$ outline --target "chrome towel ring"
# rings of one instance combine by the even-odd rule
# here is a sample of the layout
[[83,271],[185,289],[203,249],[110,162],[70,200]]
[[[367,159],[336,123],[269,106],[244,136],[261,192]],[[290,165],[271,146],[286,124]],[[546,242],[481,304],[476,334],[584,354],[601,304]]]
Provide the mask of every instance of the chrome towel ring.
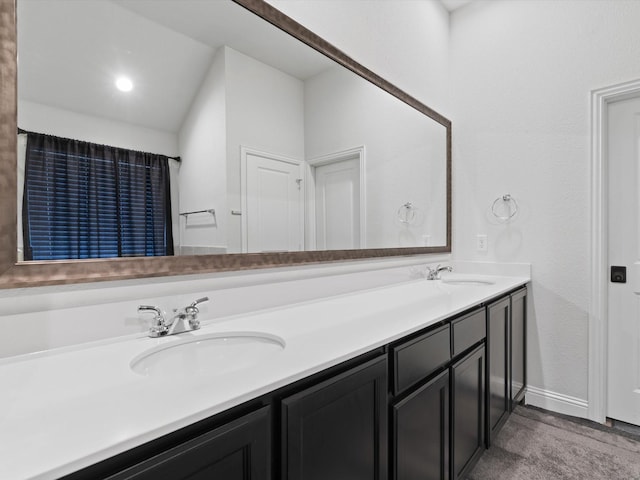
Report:
[[397,212],[397,217],[400,223],[408,225],[411,225],[415,223],[417,215],[417,209],[411,202],[407,202],[400,207]]
[[492,212],[495,217],[500,221],[507,222],[511,220],[517,214],[518,210],[518,205],[515,199],[509,194],[506,194],[502,196],[497,198],[492,205]]

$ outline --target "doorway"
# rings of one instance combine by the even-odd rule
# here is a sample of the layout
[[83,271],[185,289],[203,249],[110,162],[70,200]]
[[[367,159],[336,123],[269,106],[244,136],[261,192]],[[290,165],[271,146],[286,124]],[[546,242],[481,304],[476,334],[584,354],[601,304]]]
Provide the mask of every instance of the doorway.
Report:
[[640,270],[640,156],[640,96],[611,102],[608,106],[608,213],[608,255],[610,271],[608,289],[607,399],[607,417],[630,424],[640,425],[640,283],[636,272]]

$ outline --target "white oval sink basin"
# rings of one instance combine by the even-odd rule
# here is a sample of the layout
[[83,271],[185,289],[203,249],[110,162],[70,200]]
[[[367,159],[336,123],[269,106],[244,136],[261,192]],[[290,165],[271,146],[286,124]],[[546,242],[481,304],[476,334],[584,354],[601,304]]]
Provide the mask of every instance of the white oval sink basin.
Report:
[[261,332],[223,332],[204,335],[189,336],[179,340],[155,347],[144,352],[133,359],[130,364],[131,369],[138,374],[150,377],[189,376],[195,374],[218,375],[249,368],[283,351],[286,344],[284,340],[277,336]]
[[447,284],[456,285],[482,286],[491,285],[495,284],[495,281],[484,278],[472,277],[443,277],[442,282]]

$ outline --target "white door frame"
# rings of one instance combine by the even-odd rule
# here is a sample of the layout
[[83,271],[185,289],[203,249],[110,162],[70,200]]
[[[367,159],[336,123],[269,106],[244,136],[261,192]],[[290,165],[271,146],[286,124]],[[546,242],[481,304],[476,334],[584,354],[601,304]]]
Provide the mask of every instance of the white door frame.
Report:
[[[241,199],[242,225],[241,229],[242,243],[242,253],[248,252],[248,229],[247,200],[247,156],[252,155],[259,156],[296,165],[301,166],[305,163],[300,160],[244,146],[240,146],[240,163],[241,185],[240,195]],[[300,217],[302,250],[305,250],[305,208],[304,203],[306,198],[305,191],[305,182],[302,182],[301,187],[302,191],[300,197],[303,203],[300,209]],[[302,175],[306,174],[302,171]]]
[[341,161],[351,159],[357,159],[359,163],[360,218],[360,248],[366,248],[366,166],[365,145],[349,149],[332,153],[311,159],[307,160],[305,169],[306,197],[306,202],[307,207],[306,212],[307,217],[306,226],[305,244],[312,250],[316,250],[316,224],[315,217],[316,211],[315,200],[316,192],[313,171],[316,167]]
[[607,412],[608,316],[608,183],[609,164],[607,135],[608,131],[608,104],[612,102],[640,96],[640,79],[595,90],[591,93],[591,226],[591,297],[589,313],[588,418],[601,423],[605,423]]

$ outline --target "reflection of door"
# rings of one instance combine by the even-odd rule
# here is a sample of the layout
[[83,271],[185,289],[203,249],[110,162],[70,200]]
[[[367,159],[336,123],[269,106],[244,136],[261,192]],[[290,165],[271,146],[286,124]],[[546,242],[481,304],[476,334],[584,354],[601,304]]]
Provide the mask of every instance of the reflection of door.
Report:
[[315,168],[315,186],[316,226],[316,245],[319,250],[350,249],[360,248],[360,181],[359,162],[356,158],[319,166]]
[[242,148],[241,157],[242,161],[243,251],[251,253],[260,252],[295,251],[303,250],[304,226],[302,171],[302,164],[298,161],[279,156]]
[[309,160],[309,204],[308,241],[312,248],[321,250],[366,248],[366,217],[365,150],[363,146]]
[[625,422],[640,425],[640,213],[640,98],[611,103],[608,107],[609,206],[608,255],[609,265],[627,267],[627,283],[609,282],[608,295],[608,383],[607,416]]

